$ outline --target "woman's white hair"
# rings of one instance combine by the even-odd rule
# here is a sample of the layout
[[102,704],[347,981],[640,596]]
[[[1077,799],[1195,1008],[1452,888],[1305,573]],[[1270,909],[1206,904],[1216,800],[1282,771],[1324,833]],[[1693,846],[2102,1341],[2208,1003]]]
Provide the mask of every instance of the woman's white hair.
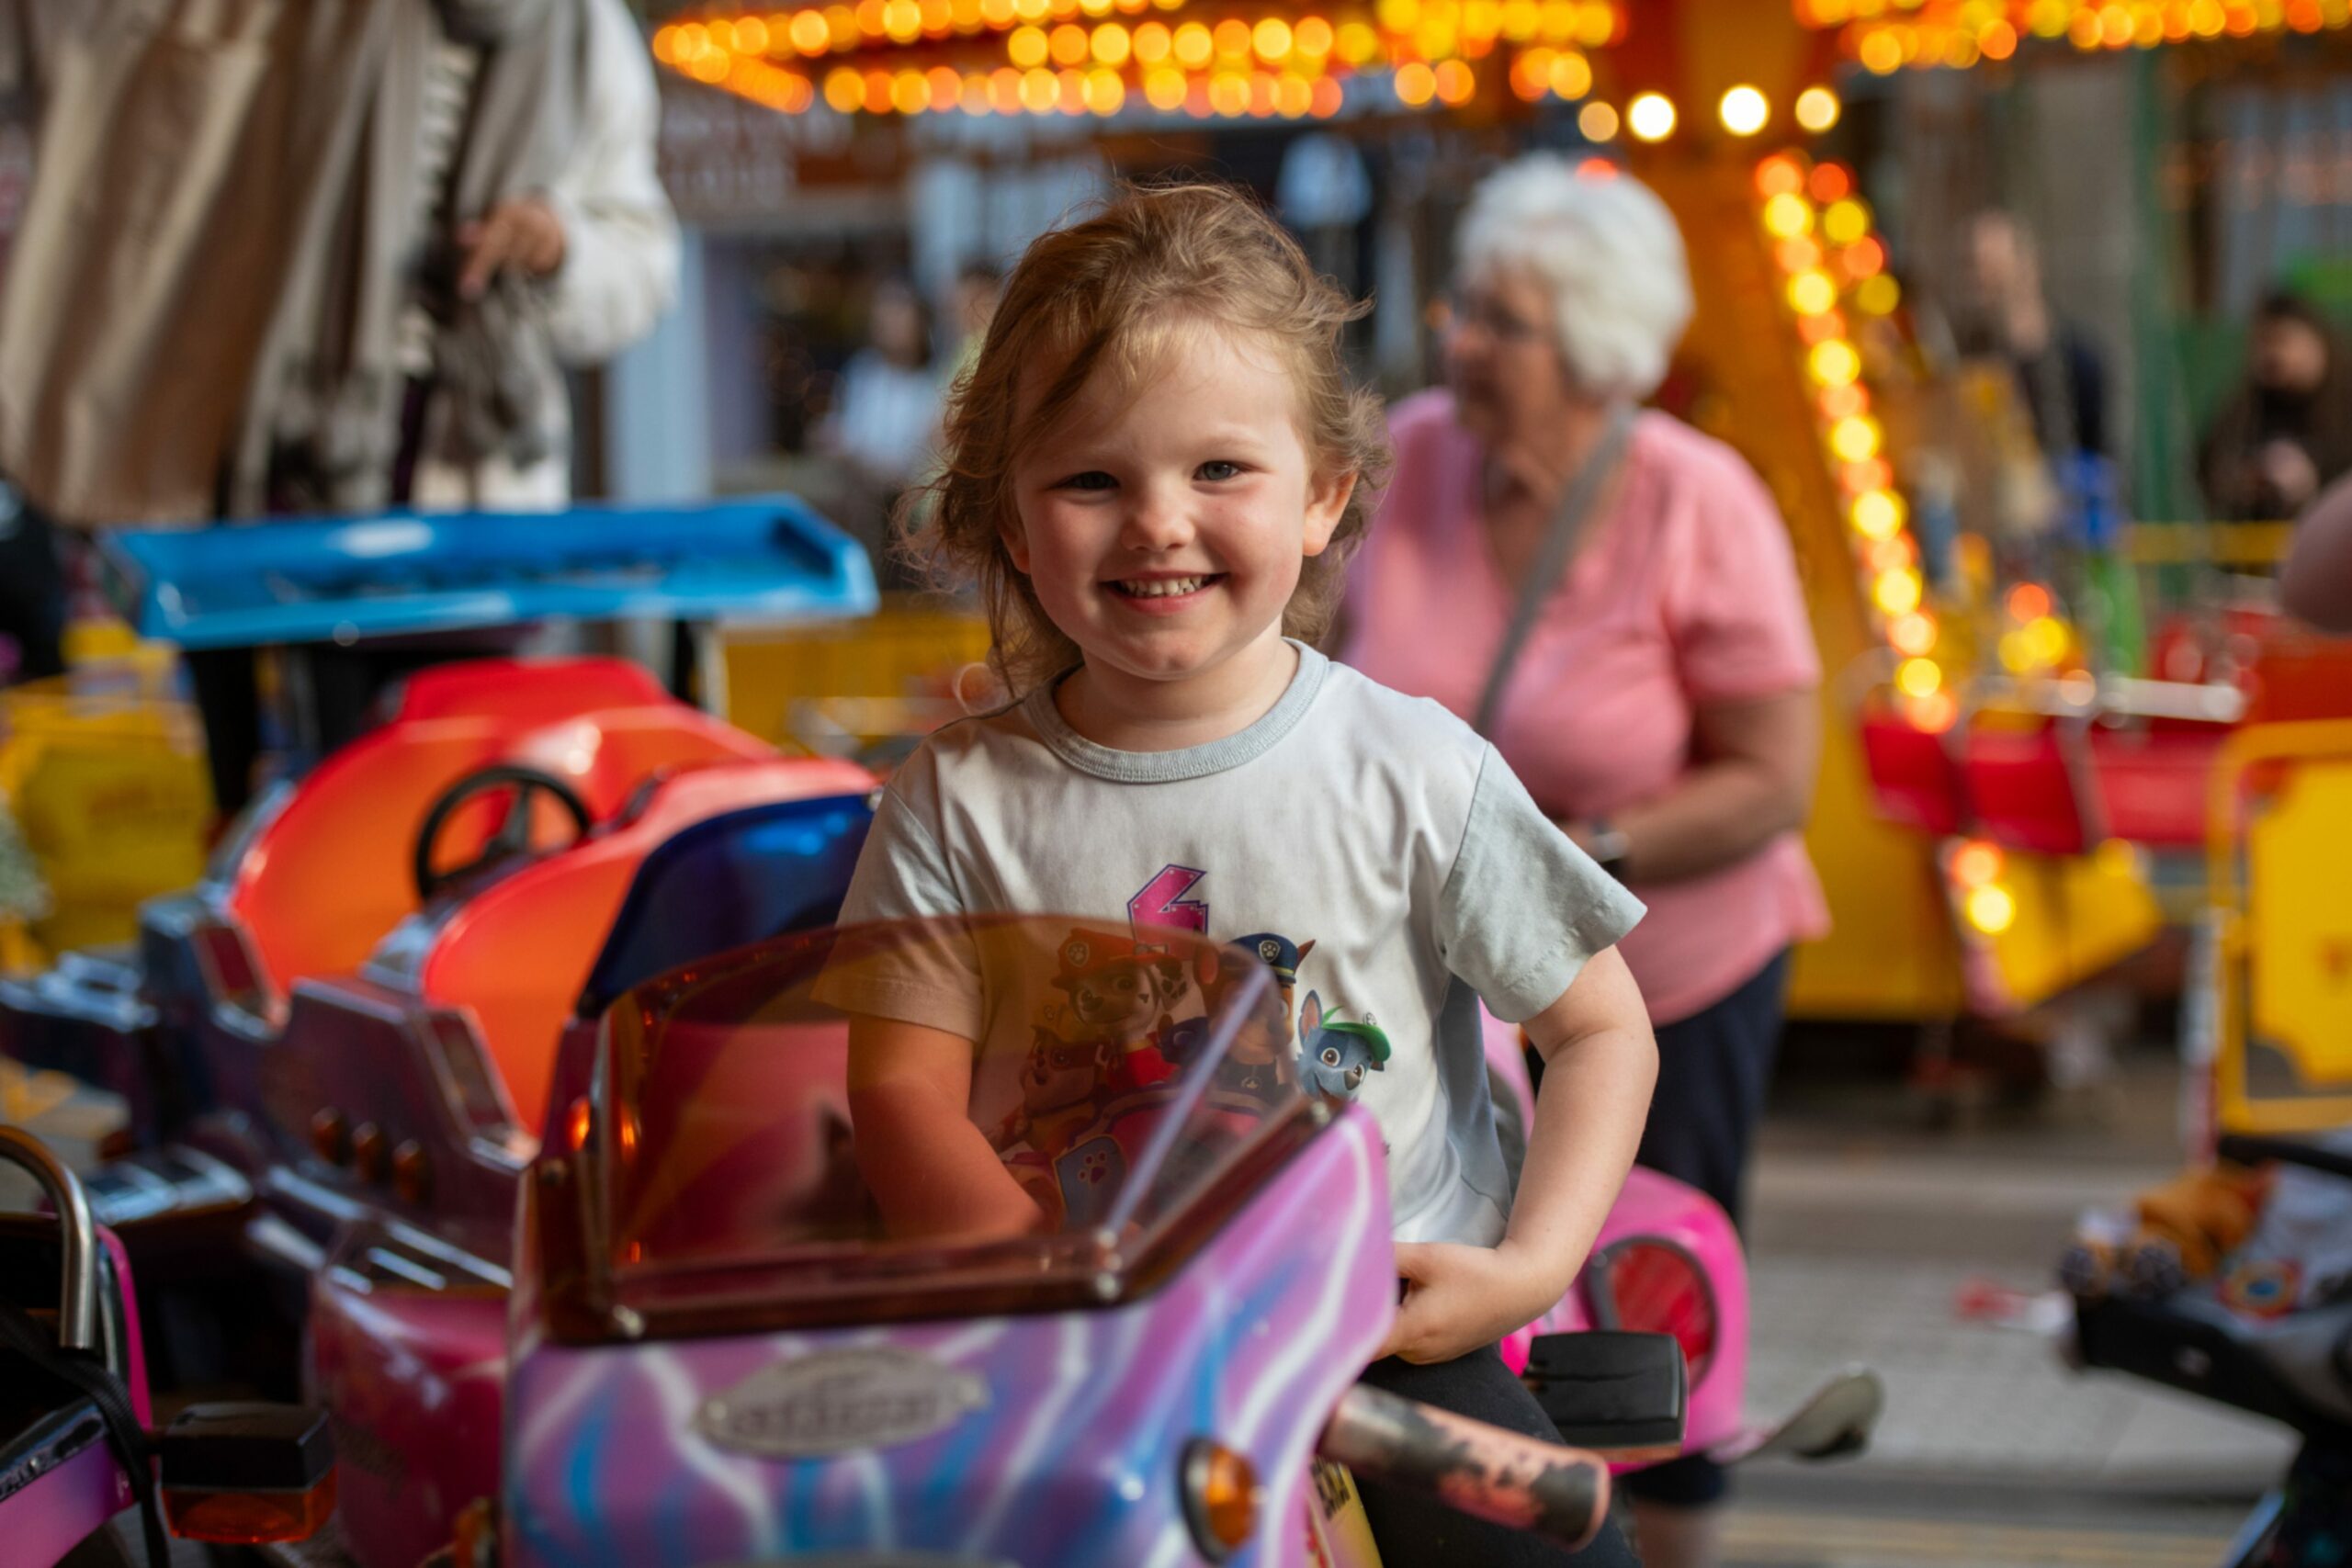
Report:
[[1459,227],[1457,269],[1464,281],[1478,282],[1505,272],[1525,275],[1544,287],[1552,299],[1552,331],[1573,381],[1595,396],[1641,399],[1656,389],[1694,309],[1684,247],[1675,219],[1653,191],[1622,172],[1582,174],[1555,153],[1523,156],[1481,182]]

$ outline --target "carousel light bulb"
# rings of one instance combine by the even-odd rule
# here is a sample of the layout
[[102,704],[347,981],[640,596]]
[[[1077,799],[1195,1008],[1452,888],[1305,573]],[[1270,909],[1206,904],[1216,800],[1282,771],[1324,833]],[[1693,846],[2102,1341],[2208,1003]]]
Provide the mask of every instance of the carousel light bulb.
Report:
[[1788,299],[1792,309],[1800,315],[1815,316],[1825,314],[1835,307],[1838,295],[1837,285],[1826,274],[1816,269],[1801,274],[1791,280],[1788,288]]
[[1855,498],[1851,511],[1851,520],[1856,531],[1868,539],[1876,541],[1893,537],[1901,528],[1904,522],[1904,507],[1901,498],[1892,491],[1874,490],[1866,491]]
[[1937,626],[1932,617],[1922,611],[1915,611],[1894,618],[1888,627],[1889,641],[1897,651],[1912,657],[1923,657],[1934,649],[1937,637]]
[[1873,600],[1882,611],[1890,615],[1905,615],[1918,608],[1922,596],[1921,581],[1917,572],[1908,569],[1898,568],[1881,572],[1874,581],[1872,592]]
[[1880,431],[1875,422],[1864,415],[1855,415],[1838,421],[1831,428],[1828,440],[1832,450],[1842,461],[1858,463],[1876,456],[1880,442]]
[[1933,660],[1924,657],[1912,657],[1905,660],[1897,667],[1894,684],[1907,696],[1924,698],[1936,693],[1943,684],[1943,671]]
[[1658,142],[1673,133],[1678,118],[1675,107],[1663,94],[1645,92],[1636,96],[1627,107],[1626,123],[1634,137],[1646,142]]
[[1822,227],[1825,235],[1831,243],[1841,245],[1849,244],[1860,239],[1868,232],[1870,222],[1869,208],[1857,198],[1849,197],[1832,202],[1822,215]]
[[1836,387],[1850,384],[1859,378],[1861,368],[1860,355],[1851,344],[1841,338],[1831,338],[1815,345],[1808,355],[1808,367],[1814,378],[1824,386]]
[[1754,135],[1764,128],[1770,118],[1769,103],[1762,92],[1752,85],[1741,85],[1724,92],[1719,103],[1719,117],[1724,127],[1734,135],[1743,137]]
[[1988,885],[1973,889],[1964,899],[1964,911],[1969,922],[1978,930],[1989,935],[1998,935],[2011,928],[2015,922],[2018,911],[2016,898],[2007,889],[1997,885]]
[[1811,204],[1801,195],[1787,190],[1769,197],[1762,207],[1761,220],[1767,231],[1778,238],[1790,239],[1808,234],[1814,224],[1814,210]]
[[1794,116],[1799,125],[1807,131],[1818,134],[1834,128],[1841,115],[1841,105],[1836,93],[1826,86],[1813,86],[1804,90],[1795,100]]
[[1585,104],[1578,111],[1577,122],[1579,132],[1587,141],[1596,143],[1605,143],[1614,140],[1620,130],[1620,118],[1616,110],[1606,102],[1593,101]]

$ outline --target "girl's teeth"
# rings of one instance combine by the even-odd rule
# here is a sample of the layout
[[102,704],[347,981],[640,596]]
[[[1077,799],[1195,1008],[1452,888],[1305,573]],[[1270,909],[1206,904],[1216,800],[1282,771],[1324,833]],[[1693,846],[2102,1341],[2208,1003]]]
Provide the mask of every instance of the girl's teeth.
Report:
[[1173,596],[1194,592],[1203,586],[1204,579],[1200,577],[1132,581],[1122,584],[1123,590],[1132,595],[1141,597]]

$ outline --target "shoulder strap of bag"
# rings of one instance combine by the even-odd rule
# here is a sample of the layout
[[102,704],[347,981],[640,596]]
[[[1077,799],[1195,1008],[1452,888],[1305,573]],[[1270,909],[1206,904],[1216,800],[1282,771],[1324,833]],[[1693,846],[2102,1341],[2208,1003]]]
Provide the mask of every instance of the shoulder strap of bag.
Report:
[[1561,578],[1603,484],[1618,464],[1637,412],[1631,402],[1614,406],[1600,441],[1571,478],[1555,510],[1535,561],[1522,581],[1513,613],[1488,673],[1472,724],[1480,735],[1489,737],[1505,691],[1543,604]]

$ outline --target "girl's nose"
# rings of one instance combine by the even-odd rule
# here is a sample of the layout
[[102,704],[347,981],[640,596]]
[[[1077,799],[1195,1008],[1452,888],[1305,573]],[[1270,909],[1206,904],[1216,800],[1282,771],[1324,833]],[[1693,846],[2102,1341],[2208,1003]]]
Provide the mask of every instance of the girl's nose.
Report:
[[1194,533],[1190,509],[1182,497],[1149,491],[1141,493],[1126,514],[1121,532],[1121,543],[1132,551],[1162,552],[1177,548],[1192,542]]

